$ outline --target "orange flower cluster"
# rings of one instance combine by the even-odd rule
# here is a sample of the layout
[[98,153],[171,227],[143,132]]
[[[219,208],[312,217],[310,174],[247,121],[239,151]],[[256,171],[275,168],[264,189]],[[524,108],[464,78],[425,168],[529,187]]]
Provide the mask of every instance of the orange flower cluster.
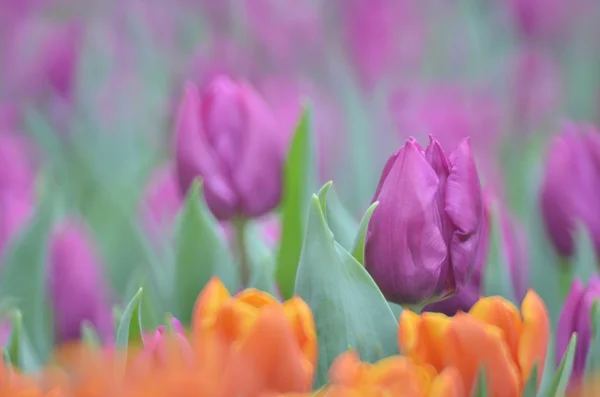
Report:
[[[76,347],[56,360],[55,368],[47,371],[34,381],[5,368],[0,372],[0,397],[102,397],[106,396],[123,397],[203,396],[220,397],[240,396],[251,397],[310,397],[317,360],[317,344],[314,320],[307,304],[297,297],[282,303],[265,293],[250,288],[232,297],[220,281],[214,278],[198,298],[193,318],[192,331],[188,338],[173,334],[166,334],[164,343],[151,352],[128,350],[126,358],[123,352]],[[523,301],[521,313],[510,303],[495,297],[481,299],[468,314],[461,313],[451,318],[437,314],[425,313],[420,316],[407,310],[402,314],[399,335],[400,344],[406,355],[389,357],[374,364],[361,362],[357,354],[351,351],[341,354],[329,370],[330,383],[314,395],[319,397],[424,396],[458,397],[470,395],[478,369],[482,365],[486,372],[491,396],[518,396],[535,363],[540,363],[538,371],[542,371],[548,337],[548,319],[544,305],[536,294],[531,291]]]

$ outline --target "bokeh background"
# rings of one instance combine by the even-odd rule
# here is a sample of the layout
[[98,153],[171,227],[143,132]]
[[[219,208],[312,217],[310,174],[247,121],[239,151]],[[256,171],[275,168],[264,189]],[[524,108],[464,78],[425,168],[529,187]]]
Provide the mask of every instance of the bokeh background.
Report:
[[[562,262],[544,230],[538,201],[548,142],[570,122],[600,123],[600,3],[596,0],[319,0],[90,1],[2,0],[0,4],[0,183],[0,262],[44,263],[66,254],[74,264],[95,262],[99,271],[68,271],[79,284],[94,289],[98,278],[104,279],[106,299],[118,306],[127,302],[141,284],[157,277],[148,275],[148,262],[158,273],[172,265],[173,246],[163,232],[172,226],[184,200],[176,184],[173,165],[175,116],[187,80],[204,87],[221,73],[251,83],[273,108],[282,142],[290,142],[304,106],[311,108],[314,149],[313,163],[317,177],[313,191],[331,179],[349,225],[355,228],[371,200],[385,161],[411,135],[425,145],[431,133],[449,150],[469,135],[484,188],[496,196],[524,232],[517,241],[528,250],[528,280],[546,301],[555,322],[567,288],[548,273],[558,273]],[[27,320],[28,311],[42,310],[27,293],[45,294],[46,280],[30,268],[0,282],[0,296],[16,295]],[[87,247],[77,248],[77,241],[47,250],[46,240],[53,233],[69,233],[57,227],[65,219],[76,219],[77,236],[85,232]],[[258,222],[265,257],[275,256],[280,227],[276,213]],[[171,311],[165,287],[149,285],[159,312]],[[58,299],[75,300],[68,287]],[[579,253],[595,262],[593,248]],[[10,253],[19,245],[19,256]]]

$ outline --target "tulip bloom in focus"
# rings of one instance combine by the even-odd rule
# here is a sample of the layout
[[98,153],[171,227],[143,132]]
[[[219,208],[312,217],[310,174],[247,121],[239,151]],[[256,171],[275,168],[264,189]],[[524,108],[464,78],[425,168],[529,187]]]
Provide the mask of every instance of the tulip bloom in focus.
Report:
[[586,288],[579,279],[574,280],[570,291],[561,311],[558,324],[558,328],[556,336],[556,352],[557,362],[560,362],[567,348],[570,339],[573,333],[577,332],[578,336],[573,367],[573,378],[579,378],[584,374],[586,363],[589,353],[592,335],[591,316],[591,311],[594,300],[600,300],[600,278],[596,275],[592,275]]
[[280,201],[282,190],[282,172],[284,156],[277,130],[275,118],[263,99],[246,83],[233,81],[226,77],[217,77],[201,95],[193,85],[187,84],[181,106],[176,131],[176,153],[177,169],[180,188],[183,193],[187,191],[195,178],[202,178],[207,205],[218,219],[227,220],[236,216],[255,217],[265,214],[276,207]]
[[547,157],[545,175],[540,194],[541,210],[550,239],[559,253],[565,256],[571,256],[575,250],[574,234],[578,221],[586,227],[596,248],[596,252],[600,253],[600,212],[598,208],[598,197],[600,197],[600,134],[594,127],[582,125],[570,124],[551,143]]
[[[482,224],[480,243],[477,255],[475,268],[465,287],[459,292],[447,299],[427,305],[423,310],[443,313],[450,316],[460,311],[468,312],[482,295],[482,279],[489,252],[491,220],[489,210],[491,196],[484,193],[484,220]],[[528,259],[528,254],[526,250],[526,237],[523,232],[509,215],[505,208],[498,207],[498,219],[501,236],[500,247],[505,257],[508,267],[515,296],[518,300],[522,300],[527,293],[528,277],[527,273]]]
[[59,342],[65,342],[78,339],[80,335],[81,323],[86,320],[93,324],[99,335],[104,339],[112,338],[112,314],[107,297],[107,289],[101,271],[100,261],[94,248],[88,231],[78,222],[68,221],[58,227],[51,236],[49,266],[49,289],[56,331],[56,337]]
[[219,395],[256,395],[260,392],[284,393],[289,392],[307,392],[311,390],[317,359],[317,346],[315,325],[310,309],[302,299],[295,297],[281,304],[273,296],[254,289],[247,289],[232,297],[222,283],[217,279],[212,279],[197,300],[193,321],[193,343],[199,354],[204,354],[210,364],[205,375],[221,386]]
[[369,224],[365,244],[365,266],[376,282],[387,299],[396,303],[425,303],[445,298],[463,289],[473,270],[478,249],[483,212],[481,187],[468,139],[463,140],[448,157],[434,138],[425,150],[412,138],[387,161],[373,200],[379,202]]
[[399,344],[406,355],[419,362],[432,364],[439,372],[451,366],[459,370],[467,390],[472,390],[480,366],[485,370],[489,394],[495,396],[519,396],[536,363],[539,381],[543,372],[550,330],[548,314],[544,304],[536,293],[530,290],[522,303],[521,312],[512,304],[500,297],[490,297],[479,300],[468,313],[458,313],[454,318],[435,313],[425,313],[418,315],[408,310],[404,310],[400,319]]

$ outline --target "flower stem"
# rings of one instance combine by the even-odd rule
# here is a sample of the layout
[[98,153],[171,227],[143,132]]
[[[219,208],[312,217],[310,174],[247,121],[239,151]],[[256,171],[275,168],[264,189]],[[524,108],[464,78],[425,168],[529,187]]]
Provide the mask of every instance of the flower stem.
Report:
[[242,288],[248,287],[250,279],[250,272],[246,242],[245,233],[247,222],[246,218],[241,217],[234,219],[233,223],[235,228],[235,232],[236,248],[239,261],[239,271],[241,284]]

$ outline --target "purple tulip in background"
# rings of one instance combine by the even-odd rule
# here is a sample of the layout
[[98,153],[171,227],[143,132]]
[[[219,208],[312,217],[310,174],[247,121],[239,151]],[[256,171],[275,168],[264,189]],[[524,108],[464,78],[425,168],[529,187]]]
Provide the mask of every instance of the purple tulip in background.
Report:
[[159,326],[152,335],[144,336],[143,340],[144,344],[144,348],[141,356],[137,359],[141,364],[146,363],[150,360],[154,360],[158,363],[167,364],[171,353],[173,353],[172,349],[176,349],[186,358],[192,363],[194,354],[191,346],[186,338],[184,328],[177,319],[172,318],[172,335],[170,335],[166,326]]
[[480,183],[468,139],[463,140],[448,157],[438,142],[432,136],[430,143],[425,150],[412,138],[391,157],[385,166],[373,200],[380,202],[369,223],[365,244],[365,266],[389,301],[401,304],[425,303],[447,297],[462,289],[467,283],[475,265],[483,216],[483,203]]
[[202,178],[205,197],[209,208],[219,220],[227,220],[236,216],[257,217],[270,211],[278,205],[282,194],[282,185],[284,153],[280,144],[275,117],[262,98],[247,83],[234,81],[226,77],[217,77],[201,95],[192,84],[186,86],[176,129],[176,160],[178,177],[181,191],[186,193],[195,178]]
[[561,134],[555,137],[550,145],[546,161],[545,174],[540,194],[541,209],[546,228],[552,242],[559,253],[565,256],[570,256],[574,253],[575,245],[573,234],[576,228],[577,222],[586,227],[596,248],[596,252],[600,253],[600,209],[598,205],[598,199],[600,195],[600,133],[592,126],[570,124],[565,126]]
[[[490,195],[486,193],[484,197],[484,218],[482,224],[480,242],[475,267],[469,280],[461,291],[447,299],[427,305],[423,310],[433,312],[439,312],[451,316],[459,311],[468,312],[470,309],[483,294],[482,287],[482,279],[489,252],[491,234],[490,233],[491,221],[489,213]],[[518,226],[503,207],[499,207],[500,246],[500,250],[504,253],[516,300],[520,301],[524,298],[528,287],[528,253],[524,230]]]
[[578,333],[577,343],[573,367],[573,378],[576,378],[584,374],[585,366],[589,351],[592,338],[591,315],[591,311],[594,300],[600,300],[600,279],[597,275],[593,275],[589,281],[587,287],[578,279],[574,280],[569,293],[561,311],[558,323],[558,328],[556,336],[556,356],[557,362],[559,364],[566,350],[573,331]]
[[112,314],[108,299],[108,290],[103,279],[101,263],[93,243],[91,234],[80,221],[66,220],[51,235],[49,251],[49,291],[53,309],[56,338],[58,342],[65,342],[79,338],[80,334],[81,323],[86,320],[93,324],[100,337],[104,340],[110,339],[112,335]]

